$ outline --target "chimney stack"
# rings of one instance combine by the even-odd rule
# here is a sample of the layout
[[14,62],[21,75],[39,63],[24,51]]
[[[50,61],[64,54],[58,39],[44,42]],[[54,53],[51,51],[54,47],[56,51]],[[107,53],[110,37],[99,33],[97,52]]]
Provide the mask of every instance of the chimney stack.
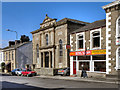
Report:
[[15,40],[15,45],[20,44],[20,40]]
[[15,45],[15,42],[13,41],[9,41],[9,46],[12,47],[10,46]]

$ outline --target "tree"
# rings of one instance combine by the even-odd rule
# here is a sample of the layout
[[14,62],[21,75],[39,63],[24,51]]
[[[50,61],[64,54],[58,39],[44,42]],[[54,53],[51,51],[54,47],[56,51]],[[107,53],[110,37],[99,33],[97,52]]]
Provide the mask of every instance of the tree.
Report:
[[20,39],[22,43],[24,42],[28,42],[30,40],[28,36],[24,35],[23,36],[22,34]]

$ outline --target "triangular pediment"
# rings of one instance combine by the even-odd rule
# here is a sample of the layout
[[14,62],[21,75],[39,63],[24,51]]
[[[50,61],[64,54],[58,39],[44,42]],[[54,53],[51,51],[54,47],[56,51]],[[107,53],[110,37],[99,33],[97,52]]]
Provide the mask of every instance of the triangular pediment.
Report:
[[43,22],[44,23],[48,22],[52,20],[52,18],[49,18],[47,14],[46,15],[46,16]]
[[42,26],[39,27],[43,28],[53,25],[55,22],[56,24],[56,19],[49,18],[47,14],[46,15],[46,16],[44,20],[43,19],[43,23],[39,24]]

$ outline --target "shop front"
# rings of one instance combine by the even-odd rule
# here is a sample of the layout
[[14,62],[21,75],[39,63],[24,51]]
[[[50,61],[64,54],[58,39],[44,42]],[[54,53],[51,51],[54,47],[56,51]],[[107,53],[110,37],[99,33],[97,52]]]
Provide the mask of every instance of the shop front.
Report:
[[72,75],[76,74],[75,75],[79,76],[81,75],[81,71],[84,70],[86,70],[88,74],[89,77],[90,75],[90,77],[94,75],[93,73],[102,74],[106,74],[106,49],[102,49],[98,50],[95,50],[81,51],[70,52],[70,70],[71,68],[70,74]]

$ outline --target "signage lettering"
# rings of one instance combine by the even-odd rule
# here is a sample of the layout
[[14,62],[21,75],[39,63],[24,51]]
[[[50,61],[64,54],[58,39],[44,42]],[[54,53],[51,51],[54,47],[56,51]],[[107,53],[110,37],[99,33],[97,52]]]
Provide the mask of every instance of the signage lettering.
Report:
[[82,51],[70,52],[70,56],[75,56],[88,55],[97,55],[106,54],[106,49],[102,49],[98,50],[94,50]]

